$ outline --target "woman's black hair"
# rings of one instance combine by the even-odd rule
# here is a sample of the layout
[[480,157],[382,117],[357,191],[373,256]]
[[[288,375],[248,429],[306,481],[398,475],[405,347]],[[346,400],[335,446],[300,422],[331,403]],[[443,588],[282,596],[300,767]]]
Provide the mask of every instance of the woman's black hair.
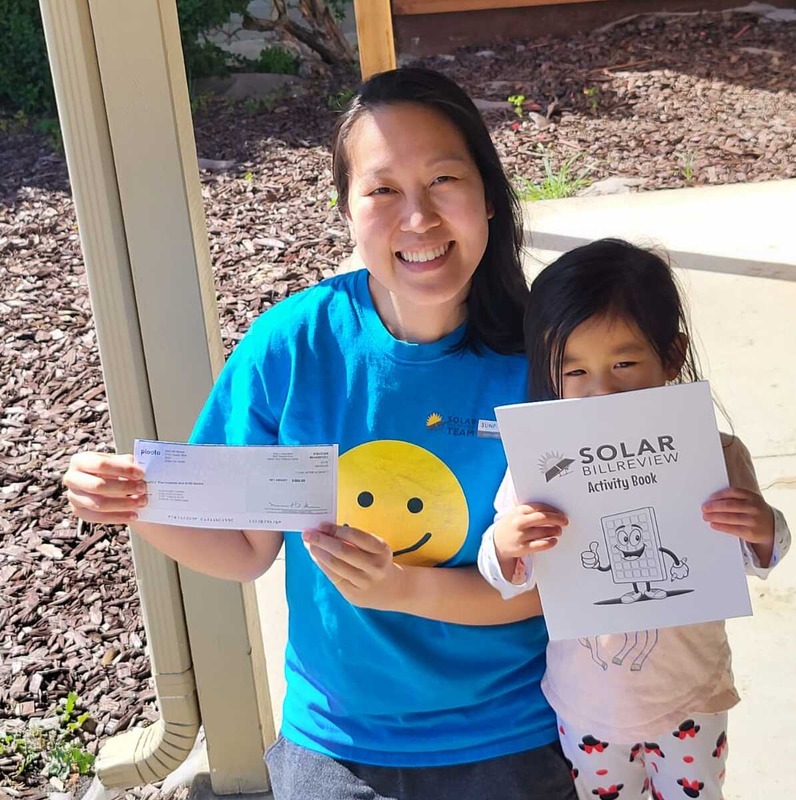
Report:
[[473,276],[467,301],[468,319],[465,336],[457,349],[478,352],[482,345],[503,354],[522,352],[522,319],[528,291],[521,264],[520,255],[523,238],[520,208],[514,191],[504,172],[490,135],[478,111],[466,93],[456,83],[436,71],[419,68],[400,68],[373,76],[362,85],[338,120],[333,135],[333,175],[340,210],[345,213],[348,207],[350,164],[346,146],[349,135],[358,119],[378,108],[401,103],[417,104],[433,109],[446,117],[461,133],[478,168],[484,185],[486,201],[493,214],[488,223],[489,233],[486,250]]
[[686,314],[674,276],[668,263],[656,253],[618,239],[603,239],[567,252],[543,270],[532,283],[524,320],[525,346],[530,365],[528,398],[532,401],[558,399],[562,377],[564,350],[569,337],[580,324],[593,317],[623,318],[633,322],[666,366],[679,368],[677,383],[699,380],[699,367],[691,341]]

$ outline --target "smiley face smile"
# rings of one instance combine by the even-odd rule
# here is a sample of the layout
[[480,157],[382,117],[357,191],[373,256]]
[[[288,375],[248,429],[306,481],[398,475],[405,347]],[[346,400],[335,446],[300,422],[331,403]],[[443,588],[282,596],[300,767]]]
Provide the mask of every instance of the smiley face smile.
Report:
[[430,532],[426,532],[419,540],[412,545],[408,547],[393,551],[393,556],[395,557],[417,551],[430,540],[432,535]]

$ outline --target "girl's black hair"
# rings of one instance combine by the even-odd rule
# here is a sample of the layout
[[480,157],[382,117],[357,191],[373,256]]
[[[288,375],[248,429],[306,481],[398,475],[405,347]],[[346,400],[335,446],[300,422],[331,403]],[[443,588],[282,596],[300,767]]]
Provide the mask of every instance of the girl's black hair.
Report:
[[532,284],[524,320],[525,346],[530,365],[528,398],[532,401],[558,399],[562,376],[564,350],[569,337],[580,324],[593,317],[620,317],[633,322],[655,351],[665,366],[679,366],[678,383],[699,380],[699,367],[692,345],[684,306],[670,266],[656,253],[618,239],[602,239],[567,252],[543,270]]
[[436,71],[419,68],[400,68],[378,74],[364,82],[338,120],[332,137],[333,175],[340,210],[345,213],[348,208],[350,165],[346,144],[351,131],[358,119],[378,108],[401,103],[410,103],[432,108],[452,122],[462,135],[478,168],[484,185],[486,201],[493,214],[488,223],[489,233],[486,251],[474,274],[467,301],[468,319],[465,337],[457,349],[478,352],[482,345],[503,354],[522,352],[522,318],[528,291],[521,264],[522,226],[519,204],[511,185],[504,172],[490,135],[478,111],[466,93],[454,82]]

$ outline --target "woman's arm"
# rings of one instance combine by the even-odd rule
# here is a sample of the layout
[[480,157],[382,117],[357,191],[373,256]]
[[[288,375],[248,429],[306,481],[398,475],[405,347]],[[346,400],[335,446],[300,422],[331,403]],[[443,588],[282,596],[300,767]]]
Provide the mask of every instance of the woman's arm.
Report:
[[481,577],[476,567],[442,568],[398,565],[394,562],[391,549],[383,539],[354,528],[339,526],[326,526],[321,530],[304,531],[303,539],[313,559],[346,599],[358,606],[407,613],[434,620],[466,625],[492,625],[510,623],[542,614],[538,596],[534,590],[507,601]]
[[137,511],[146,505],[147,493],[143,469],[135,463],[132,456],[84,452],[73,456],[63,481],[67,489],[67,497],[75,514],[89,522],[105,524],[130,524],[134,532],[171,558],[192,569],[219,578],[244,582],[260,576],[271,566],[281,546],[283,537],[280,532],[264,531],[222,530],[174,526],[137,521]]

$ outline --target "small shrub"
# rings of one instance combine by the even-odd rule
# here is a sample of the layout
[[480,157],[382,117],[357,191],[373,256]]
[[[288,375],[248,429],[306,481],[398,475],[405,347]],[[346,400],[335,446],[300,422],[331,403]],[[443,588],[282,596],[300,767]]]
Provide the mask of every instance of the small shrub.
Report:
[[342,112],[350,102],[354,95],[354,91],[350,88],[344,88],[336,94],[327,96],[327,105],[331,111]]
[[33,722],[23,734],[0,733],[0,757],[10,757],[16,764],[14,777],[19,778],[38,768],[41,774],[48,778],[56,777],[65,782],[73,774],[84,776],[92,772],[95,757],[85,749],[78,737],[78,733],[90,716],[88,712],[76,715],[77,696],[73,691],[59,705],[58,728],[45,730]]
[[[0,0],[0,108],[10,111],[21,110],[30,115],[54,116],[55,102],[39,5],[35,0]],[[214,44],[201,39],[202,34],[225,23],[232,13],[242,13],[248,5],[248,0],[178,0],[177,6],[185,65],[189,81],[204,76],[225,74],[227,70],[227,54]]]
[[30,0],[0,0],[0,87],[0,107],[12,111],[21,110],[28,114],[54,114],[55,103],[43,29],[38,3]]
[[582,189],[590,185],[592,181],[588,176],[592,172],[592,167],[586,167],[575,174],[574,165],[583,155],[579,153],[564,161],[558,169],[554,169],[551,156],[549,152],[542,150],[542,164],[544,172],[543,181],[536,183],[524,177],[518,177],[516,183],[517,194],[520,200],[529,201],[560,199],[574,196]]
[[262,50],[258,58],[254,63],[254,68],[256,72],[262,73],[296,75],[299,68],[299,60],[294,54],[280,47],[269,47]]

